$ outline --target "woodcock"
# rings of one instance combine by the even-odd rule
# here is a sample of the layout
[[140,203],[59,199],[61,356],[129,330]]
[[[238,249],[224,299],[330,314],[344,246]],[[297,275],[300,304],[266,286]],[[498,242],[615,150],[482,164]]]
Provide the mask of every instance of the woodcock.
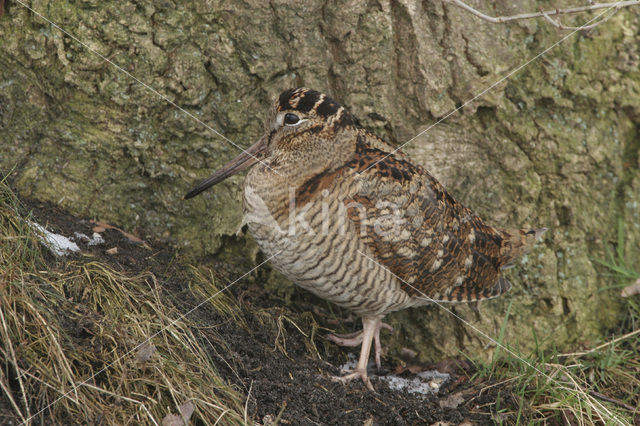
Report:
[[358,125],[350,113],[331,98],[314,90],[299,88],[284,91],[274,103],[269,113],[264,134],[255,144],[194,188],[184,198],[190,198],[230,176],[252,166],[244,182],[243,205],[246,222],[255,240],[275,267],[292,281],[322,298],[349,309],[362,318],[363,331],[349,335],[329,335],[330,340],[345,346],[362,346],[356,370],[338,380],[346,381],[358,377],[373,391],[366,369],[372,342],[374,346],[376,364],[380,366],[380,329],[389,327],[381,321],[388,312],[435,302],[469,302],[496,297],[511,289],[510,283],[500,276],[501,271],[529,249],[545,230],[499,229],[492,227],[454,199],[432,175],[422,167],[414,164],[399,150]]

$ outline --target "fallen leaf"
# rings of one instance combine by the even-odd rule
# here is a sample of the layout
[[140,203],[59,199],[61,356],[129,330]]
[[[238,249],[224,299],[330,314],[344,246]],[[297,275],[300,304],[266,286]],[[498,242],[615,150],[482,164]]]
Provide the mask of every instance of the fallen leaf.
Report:
[[144,362],[149,361],[151,357],[156,351],[156,347],[151,343],[149,341],[145,341],[140,347],[137,352],[137,356],[136,356],[139,361]]
[[456,373],[460,373],[468,370],[472,367],[468,362],[463,360],[449,359],[445,359],[435,364],[435,369],[442,373],[452,374]]
[[195,409],[193,402],[188,401],[179,407],[180,415],[173,414],[169,414],[164,417],[162,421],[162,426],[182,426],[186,425],[189,421]]
[[464,402],[464,398],[462,394],[462,392],[457,392],[459,393],[452,394],[448,396],[448,397],[444,399],[439,401],[439,405],[443,408],[449,408],[454,409],[456,408]]
[[406,371],[408,371],[408,370],[405,363],[404,362],[400,362],[398,363],[397,363],[392,373],[392,374],[396,375],[400,375]]
[[400,375],[406,372],[411,372],[409,373],[416,374],[428,370],[425,366],[418,364],[408,364],[404,365],[398,365],[395,369],[393,373],[393,374],[398,375]]
[[400,357],[404,362],[396,366],[393,374],[399,375],[403,373],[408,372],[415,374],[425,371],[429,371],[433,369],[430,364],[424,364],[419,362],[417,358],[419,353],[409,348],[403,347],[401,350]]
[[630,297],[635,295],[640,294],[640,277],[635,283],[623,288],[621,292],[621,296],[624,297]]
[[117,254],[118,252],[118,251],[117,247],[113,247],[113,248],[108,249],[107,248],[106,253],[110,255]]
[[103,232],[107,229],[113,229],[119,231],[124,236],[131,241],[139,243],[144,243],[144,241],[138,237],[134,235],[124,231],[121,229],[111,225],[98,221],[91,220],[91,223],[94,223],[96,226],[92,229],[94,233],[95,232]]
[[363,426],[372,426],[374,423],[374,417],[372,416],[370,417],[364,421]]
[[168,414],[163,418],[162,422],[162,426],[183,426],[186,424],[185,423],[179,415],[172,414]]

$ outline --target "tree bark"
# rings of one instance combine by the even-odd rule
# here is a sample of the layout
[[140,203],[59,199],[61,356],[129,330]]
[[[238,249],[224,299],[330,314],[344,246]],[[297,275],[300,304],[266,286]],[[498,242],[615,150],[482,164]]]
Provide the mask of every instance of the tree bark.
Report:
[[[613,284],[594,260],[605,258],[605,248],[617,243],[618,223],[624,223],[624,250],[629,260],[640,259],[640,179],[638,160],[640,145],[639,9],[627,8],[591,32],[574,34],[472,102],[466,102],[568,34],[538,20],[494,25],[441,1],[234,1],[68,1],[34,0],[25,4],[83,42],[85,47],[20,4],[9,0],[0,21],[0,172],[10,175],[22,195],[54,202],[76,214],[95,217],[154,238],[168,240],[197,256],[219,253],[224,236],[234,235],[241,223],[240,176],[187,203],[180,198],[196,181],[237,154],[239,150],[210,130],[207,125],[245,148],[262,133],[264,117],[273,97],[286,88],[303,85],[324,91],[349,108],[364,126],[398,145],[433,125],[458,106],[465,106],[406,146],[405,151],[440,179],[453,195],[492,224],[504,227],[550,227],[545,239],[508,274],[515,287],[507,297],[481,304],[481,316],[464,306],[455,307],[455,313],[495,338],[512,303],[503,341],[526,353],[536,345],[565,347],[595,340],[617,322],[618,292],[602,289]],[[487,357],[494,345],[439,307],[398,312],[390,320],[400,331],[392,336],[393,345],[422,349],[423,357],[432,359],[464,352]],[[498,4],[492,14],[506,15],[539,9],[536,1],[518,1]],[[569,26],[585,23],[590,14],[562,18]],[[246,256],[255,251],[242,240],[232,249]],[[469,2],[480,10],[486,2]],[[561,0],[557,8],[576,4]],[[278,287],[291,285],[276,277]],[[143,87],[124,71],[150,86]],[[164,97],[189,113],[174,108]]]

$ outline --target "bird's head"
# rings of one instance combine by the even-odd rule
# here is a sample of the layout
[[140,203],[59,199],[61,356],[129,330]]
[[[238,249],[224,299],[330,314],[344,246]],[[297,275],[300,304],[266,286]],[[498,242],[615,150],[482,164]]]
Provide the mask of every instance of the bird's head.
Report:
[[[347,110],[325,94],[306,88],[284,90],[274,102],[269,112],[265,127],[265,134],[255,143],[198,185],[185,195],[185,199],[191,198],[227,178],[260,162],[270,163],[273,158],[293,159],[302,163],[311,163],[321,155],[330,156],[334,154],[332,147],[327,145],[328,141],[336,141],[339,133],[354,126],[354,119]],[[302,168],[311,166],[311,164],[298,164]]]

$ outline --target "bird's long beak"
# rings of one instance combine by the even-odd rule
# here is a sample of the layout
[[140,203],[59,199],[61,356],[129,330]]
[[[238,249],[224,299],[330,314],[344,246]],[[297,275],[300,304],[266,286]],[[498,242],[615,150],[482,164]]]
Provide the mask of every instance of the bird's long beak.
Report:
[[268,139],[268,135],[265,135],[250,147],[210,176],[202,181],[184,196],[184,199],[189,199],[199,194],[214,185],[235,174],[248,168],[258,162],[267,146]]

